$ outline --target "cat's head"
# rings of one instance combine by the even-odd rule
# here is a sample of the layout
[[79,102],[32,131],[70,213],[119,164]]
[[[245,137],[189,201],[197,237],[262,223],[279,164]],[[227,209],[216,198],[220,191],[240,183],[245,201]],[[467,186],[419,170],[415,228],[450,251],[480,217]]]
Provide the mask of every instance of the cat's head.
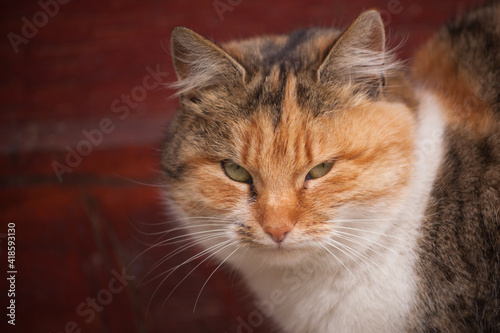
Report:
[[[273,264],[290,264],[317,251],[336,251],[331,240],[347,230],[336,227],[348,225],[348,220],[389,218],[407,188],[412,168],[415,116],[412,110],[412,94],[391,55],[386,51],[384,27],[377,11],[364,12],[344,33],[331,29],[312,29],[297,31],[289,35],[269,36],[233,42],[219,46],[186,28],[176,28],[172,34],[172,52],[177,75],[181,107],[169,130],[162,160],[169,203],[193,234],[204,245],[227,255],[228,251],[253,252]],[[365,229],[378,228],[372,224]]]

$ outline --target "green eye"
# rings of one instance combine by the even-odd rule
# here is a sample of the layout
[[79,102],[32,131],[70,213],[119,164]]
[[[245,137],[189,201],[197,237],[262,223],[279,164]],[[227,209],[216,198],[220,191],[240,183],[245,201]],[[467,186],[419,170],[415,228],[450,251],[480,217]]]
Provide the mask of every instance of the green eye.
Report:
[[239,182],[250,183],[252,182],[252,178],[250,174],[247,170],[235,163],[231,161],[222,161],[222,166],[227,176],[232,179]]
[[331,169],[333,165],[333,162],[326,162],[317,165],[310,170],[306,177],[306,180],[314,179],[319,178],[327,174]]

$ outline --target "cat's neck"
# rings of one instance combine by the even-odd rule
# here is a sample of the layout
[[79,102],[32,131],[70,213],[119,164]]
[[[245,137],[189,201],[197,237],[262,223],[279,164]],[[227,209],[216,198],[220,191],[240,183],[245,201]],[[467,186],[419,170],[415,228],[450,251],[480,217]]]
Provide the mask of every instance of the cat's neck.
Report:
[[399,216],[402,218],[410,218],[417,221],[421,220],[424,214],[432,188],[435,179],[442,161],[443,153],[443,138],[445,127],[441,105],[437,97],[430,91],[419,87],[416,92],[419,101],[418,120],[415,143],[414,164],[412,179],[406,199],[400,209]]

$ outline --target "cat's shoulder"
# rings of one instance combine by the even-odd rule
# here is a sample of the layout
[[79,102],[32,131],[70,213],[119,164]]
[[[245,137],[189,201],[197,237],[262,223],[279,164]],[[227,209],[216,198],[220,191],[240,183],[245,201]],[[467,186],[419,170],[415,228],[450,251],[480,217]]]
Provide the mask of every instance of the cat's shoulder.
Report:
[[413,65],[413,76],[421,84],[432,90],[438,97],[442,104],[448,124],[455,128],[459,128],[480,136],[488,135],[498,130],[500,126],[500,2],[496,1],[482,6],[463,14],[448,22],[416,55]]

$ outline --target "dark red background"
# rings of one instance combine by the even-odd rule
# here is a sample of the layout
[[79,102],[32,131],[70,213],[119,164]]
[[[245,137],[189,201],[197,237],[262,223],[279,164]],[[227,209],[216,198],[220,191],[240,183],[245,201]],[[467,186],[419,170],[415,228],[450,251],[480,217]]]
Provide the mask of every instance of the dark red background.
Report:
[[[224,269],[213,275],[201,294],[195,314],[192,310],[200,289],[216,266],[202,264],[165,300],[168,294],[200,261],[188,264],[163,283],[153,296],[161,278],[143,286],[139,281],[162,256],[174,250],[175,246],[159,247],[135,259],[156,237],[144,234],[168,229],[158,186],[160,146],[164,129],[175,110],[177,102],[169,89],[150,90],[123,120],[113,111],[112,103],[122,95],[140,91],[148,66],[168,74],[165,83],[175,79],[169,53],[169,33],[174,26],[184,25],[219,41],[265,33],[278,33],[312,25],[344,27],[363,10],[375,7],[382,9],[393,46],[403,42],[400,52],[402,58],[408,59],[423,41],[451,16],[481,1],[392,0],[372,1],[350,0],[253,1],[247,0],[186,1],[74,0],[58,7],[57,11],[16,53],[8,38],[9,32],[22,36],[23,17],[32,22],[42,8],[37,1],[3,1],[0,5],[1,21],[0,64],[0,121],[1,251],[0,272],[7,272],[6,234],[9,221],[16,223],[16,327],[7,325],[7,285],[5,277],[0,285],[0,332],[64,332],[67,323],[73,321],[82,332],[237,332],[242,320],[259,322],[256,308],[240,284],[237,276]],[[100,143],[59,181],[52,167],[53,162],[65,163],[67,153],[66,146],[76,149],[85,138],[81,131],[98,129],[103,118],[109,118],[114,128],[110,133],[104,133]],[[89,298],[105,294],[113,277],[112,270],[120,271],[122,267],[128,267],[127,274],[135,276],[122,291],[114,295],[92,320],[77,313],[77,307]],[[152,277],[197,253],[192,250],[175,260],[169,260],[152,273]],[[214,6],[223,2],[232,8],[219,16]],[[270,326],[268,321],[251,329],[255,332],[267,332]]]

